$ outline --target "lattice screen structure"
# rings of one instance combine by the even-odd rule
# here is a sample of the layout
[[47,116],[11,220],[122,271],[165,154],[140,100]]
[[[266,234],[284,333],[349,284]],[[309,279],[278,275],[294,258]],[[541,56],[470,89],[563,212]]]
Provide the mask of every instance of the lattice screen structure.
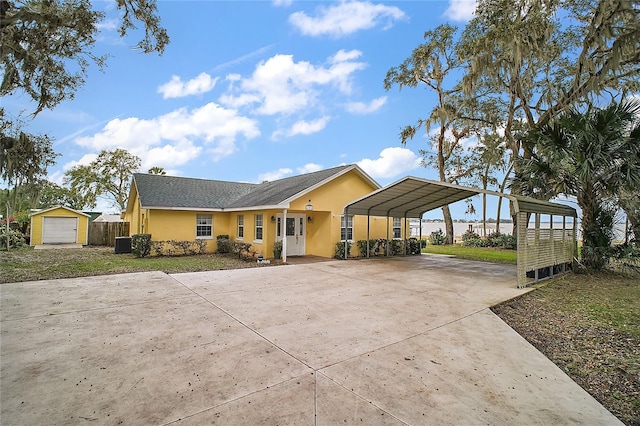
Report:
[[[576,210],[570,206],[519,196],[412,177],[405,177],[346,205],[344,209],[344,216],[353,215],[408,218],[421,218],[425,212],[472,197],[478,194],[485,194],[508,199],[517,219],[517,270],[517,287],[524,287],[547,277],[556,275],[570,269],[577,251],[576,236]],[[549,215],[552,229],[540,229],[540,215]],[[562,217],[562,228],[555,228],[554,218]],[[535,218],[535,228],[529,230],[528,223],[531,216]],[[567,225],[567,218],[572,218],[570,229]],[[347,253],[345,240],[345,259]]]
[[[563,274],[571,270],[577,253],[577,226],[576,217],[562,215],[562,222],[554,222],[554,216],[550,214],[549,228],[541,228],[541,213],[535,213],[520,211],[517,215],[517,249],[518,287],[520,288],[528,286],[541,280]],[[533,218],[534,228],[527,226]],[[568,224],[568,217],[572,218]]]

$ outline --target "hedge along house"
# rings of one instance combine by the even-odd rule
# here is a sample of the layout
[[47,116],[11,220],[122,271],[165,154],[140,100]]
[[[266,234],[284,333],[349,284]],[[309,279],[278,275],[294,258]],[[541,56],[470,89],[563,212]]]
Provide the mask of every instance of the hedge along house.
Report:
[[[337,243],[346,237],[350,240],[364,239],[367,234],[366,217],[343,217],[342,210],[347,203],[379,189],[380,185],[356,165],[347,165],[259,184],[142,174],[134,174],[124,220],[130,222],[130,234],[150,233],[152,241],[178,240],[182,241],[207,240],[207,251],[215,252],[217,235],[227,235],[233,240],[252,244],[251,249],[267,258],[273,257],[275,242],[282,241],[282,257],[312,255],[330,258],[334,256]],[[378,218],[369,233],[381,239],[393,231],[395,236],[400,225],[396,220],[391,224],[384,218]]]
[[30,245],[34,246],[44,244],[77,244],[88,245],[88,227],[90,215],[64,206],[56,206],[50,208],[41,210],[31,215],[30,238]]
[[[343,215],[365,215],[369,224],[372,217],[379,216],[402,218],[405,225],[412,218],[422,218],[423,213],[481,194],[507,198],[511,204],[511,211],[515,213],[517,241],[517,265],[518,287],[524,287],[540,280],[566,271],[572,267],[572,263],[577,254],[577,212],[573,207],[526,197],[467,187],[413,177],[407,177],[346,204]],[[550,228],[541,228],[542,217],[547,217]],[[533,217],[533,227],[529,222]],[[561,221],[554,220],[559,217]]]

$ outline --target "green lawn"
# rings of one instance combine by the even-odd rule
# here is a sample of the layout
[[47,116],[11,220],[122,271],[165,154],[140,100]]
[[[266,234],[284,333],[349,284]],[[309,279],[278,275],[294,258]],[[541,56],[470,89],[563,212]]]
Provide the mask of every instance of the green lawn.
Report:
[[253,267],[257,266],[256,261],[245,261],[232,256],[208,254],[204,255],[173,257],[157,257],[137,258],[130,254],[114,254],[114,249],[107,247],[87,247],[80,249],[67,249],[35,250],[29,247],[8,251],[0,251],[0,283],[40,280],[135,272],[155,271],[155,270],[173,273]]
[[517,252],[514,250],[508,250],[488,248],[466,247],[458,245],[429,245],[421,251],[424,253],[448,255],[466,259],[505,263],[511,263],[515,264],[517,261]]
[[557,279],[546,281],[533,291],[492,308],[494,312],[543,353],[627,425],[638,425],[640,409],[640,276],[633,274],[620,274],[607,271],[598,273],[569,274]]

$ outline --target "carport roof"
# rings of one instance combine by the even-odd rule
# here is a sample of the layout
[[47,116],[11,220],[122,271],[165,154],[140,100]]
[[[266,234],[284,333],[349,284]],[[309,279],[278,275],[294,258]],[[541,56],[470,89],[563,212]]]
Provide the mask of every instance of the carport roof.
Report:
[[504,197],[513,202],[516,212],[523,211],[534,213],[558,215],[577,217],[576,210],[572,207],[546,201],[525,197],[440,182],[409,176],[386,186],[346,205],[345,210],[348,214],[390,217],[398,217],[419,218],[426,212],[480,194]]

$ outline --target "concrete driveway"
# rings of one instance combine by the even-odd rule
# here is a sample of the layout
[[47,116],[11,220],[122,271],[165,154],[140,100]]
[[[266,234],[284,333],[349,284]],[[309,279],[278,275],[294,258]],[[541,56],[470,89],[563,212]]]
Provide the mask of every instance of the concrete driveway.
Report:
[[491,312],[487,307],[523,293],[515,285],[515,267],[432,256],[328,262],[300,265],[169,275],[157,272],[0,285],[1,317],[0,411],[2,425],[125,424],[256,424],[285,425],[380,424],[405,425],[622,424],[596,401]]

